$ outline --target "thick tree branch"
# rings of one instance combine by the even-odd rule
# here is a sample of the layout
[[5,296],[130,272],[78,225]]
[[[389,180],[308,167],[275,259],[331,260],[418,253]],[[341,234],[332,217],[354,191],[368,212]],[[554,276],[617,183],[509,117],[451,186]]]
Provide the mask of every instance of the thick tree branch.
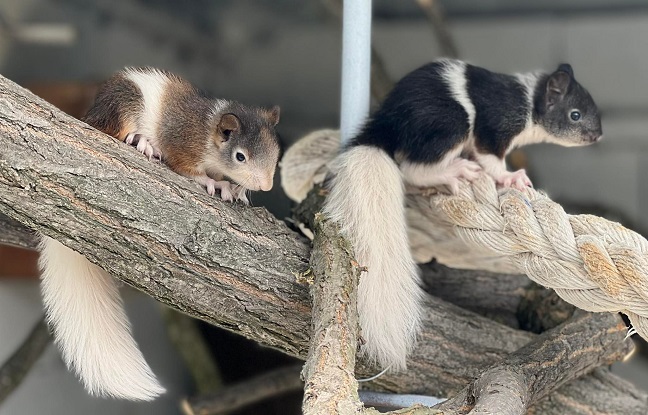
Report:
[[[615,326],[614,331],[625,332],[625,326],[615,315],[580,312],[566,323],[545,333],[482,373],[456,396],[434,408],[447,415],[472,413],[479,414],[523,415],[527,409],[563,384],[601,366],[622,359],[629,349],[618,349],[619,338],[600,328]],[[359,412],[360,401],[357,392],[357,382],[352,374],[355,363],[355,348],[358,332],[356,310],[356,296],[359,268],[347,243],[337,234],[337,227],[317,215],[314,226],[315,236],[311,262],[314,278],[311,290],[313,301],[313,331],[309,355],[304,370],[306,385],[303,410],[305,414],[353,414]],[[432,409],[413,407],[412,411],[424,414],[438,413]],[[373,410],[364,410],[367,415]]]
[[[6,79],[0,77],[0,212],[23,224],[58,240],[81,253],[116,277],[174,308],[292,355],[305,358],[308,351],[310,308],[307,287],[296,282],[296,275],[309,268],[310,243],[288,228],[263,209],[227,204],[209,196],[194,183],[171,172],[163,166],[151,163],[134,150],[69,117]],[[447,396],[459,390],[482,371],[530,341],[534,335],[511,329],[428,295],[425,302],[424,332],[406,373],[386,375],[373,385],[385,390]],[[612,389],[607,398],[615,403],[618,413],[632,405],[645,405],[644,394],[625,386]],[[585,378],[577,391],[563,395],[582,406],[595,407],[601,394],[595,393],[599,380]],[[555,402],[549,414],[571,414],[564,400]],[[376,373],[376,369],[360,365],[359,370],[363,375]],[[622,338],[624,333],[613,330],[608,335]]]
[[303,371],[305,382],[305,390],[302,410],[305,415],[344,414],[356,414],[361,406],[358,394],[358,385],[354,373],[358,335],[357,296],[357,285],[361,271],[359,265],[354,261],[350,246],[339,234],[335,225],[328,221],[315,219],[315,234],[311,262],[314,278],[311,288],[313,305],[311,342],[308,356]]
[[421,266],[422,278],[429,293],[453,304],[472,311],[511,327],[539,333],[543,332],[564,322],[571,316],[576,308],[562,299],[553,291],[539,286],[524,275],[494,273],[486,271],[464,270],[450,268],[435,262]]
[[563,384],[579,377],[602,365],[610,364],[623,358],[625,353],[616,347],[617,339],[609,337],[600,327],[617,323],[617,329],[624,331],[625,326],[612,314],[594,314],[579,312],[561,326],[546,332],[524,347],[518,350],[493,367],[480,374],[478,378],[453,398],[436,407],[446,412],[504,415],[524,415],[529,407]]

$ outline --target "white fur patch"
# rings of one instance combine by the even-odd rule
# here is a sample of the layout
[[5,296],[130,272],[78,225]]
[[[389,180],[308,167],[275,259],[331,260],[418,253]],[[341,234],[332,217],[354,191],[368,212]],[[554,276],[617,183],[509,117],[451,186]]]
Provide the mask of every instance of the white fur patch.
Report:
[[523,86],[525,89],[528,106],[529,110],[530,109],[528,118],[527,119],[527,126],[531,125],[533,121],[532,119],[534,103],[534,99],[535,89],[538,83],[539,78],[541,75],[541,73],[534,72],[530,73],[516,74],[514,75],[517,79]]
[[133,82],[139,89],[143,97],[143,110],[138,119],[138,133],[148,137],[154,147],[158,147],[156,142],[158,135],[158,127],[160,120],[164,93],[170,80],[166,74],[156,69],[139,69],[129,68],[124,71],[125,76]]
[[505,161],[501,159],[495,155],[491,154],[486,154],[476,153],[475,156],[477,162],[484,170],[488,174],[496,180],[504,174],[508,173]]
[[473,161],[459,157],[452,158],[446,157],[441,163],[433,164],[426,164],[412,163],[408,162],[401,164],[401,170],[406,181],[410,184],[417,187],[437,187],[441,185],[448,187],[453,194],[458,194],[461,180],[466,180],[470,182],[478,178],[481,168],[479,164]]
[[464,109],[468,115],[470,132],[469,135],[472,136],[472,132],[474,127],[476,112],[474,105],[470,99],[467,87],[466,70],[466,63],[457,60],[447,59],[443,59],[444,69],[442,76],[450,90],[452,96]]
[[458,158],[464,145],[461,145],[450,151],[437,163],[413,163],[409,161],[403,161],[399,166],[405,180],[411,185],[419,187],[427,187],[448,184],[447,176],[448,174],[448,168],[454,160]]
[[216,117],[220,117],[220,115],[222,115],[224,110],[229,102],[229,101],[222,99],[215,99],[214,102],[212,109],[212,116]]
[[331,164],[331,173],[335,175],[331,182],[330,191],[323,208],[324,214],[341,225],[342,232],[354,247],[356,258],[361,266],[368,266],[368,272],[361,275],[358,291],[358,309],[362,336],[366,342],[362,348],[363,353],[371,360],[386,368],[401,370],[406,368],[406,357],[413,348],[420,321],[422,292],[419,286],[418,268],[413,259],[409,247],[404,207],[404,187],[400,172],[393,160],[383,151],[372,147],[358,146],[341,153]]
[[511,144],[507,150],[508,153],[513,149],[527,145],[545,142],[553,142],[557,139],[551,135],[542,127],[533,123],[534,95],[541,73],[537,72],[531,73],[515,74],[515,76],[525,89],[528,108],[529,112],[526,123],[525,129],[512,140]]
[[476,154],[476,160],[481,165],[485,172],[493,178],[498,185],[505,187],[514,187],[520,190],[524,190],[528,186],[533,186],[524,169],[513,172],[509,172],[506,168],[505,161],[492,154]]
[[572,142],[568,140],[559,138],[554,136],[548,132],[541,126],[537,124],[531,123],[521,133],[514,137],[507,151],[508,153],[515,148],[517,148],[528,145],[546,142],[556,144],[567,147],[578,146],[583,144],[576,142]]
[[43,236],[40,245],[41,288],[48,321],[53,331],[55,342],[58,346],[69,369],[77,373],[89,394],[133,400],[151,400],[165,392],[150,369],[131,334],[129,322],[125,313],[115,280],[103,270],[90,262],[83,256],[48,237]]

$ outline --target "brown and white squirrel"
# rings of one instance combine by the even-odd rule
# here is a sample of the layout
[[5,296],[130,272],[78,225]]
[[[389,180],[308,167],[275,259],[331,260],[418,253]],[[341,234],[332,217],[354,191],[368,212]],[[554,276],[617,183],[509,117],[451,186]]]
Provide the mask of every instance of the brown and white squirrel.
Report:
[[[191,178],[205,187],[211,196],[218,189],[223,200],[240,200],[247,204],[246,190],[270,190],[281,149],[275,128],[279,120],[280,108],[264,109],[226,100],[209,98],[183,79],[168,72],[151,68],[127,68],[112,76],[100,89],[94,104],[84,119],[88,124],[120,140],[132,145],[148,157],[161,160],[177,173]],[[148,365],[132,336],[115,279],[81,255],[53,239],[43,235],[40,247],[41,288],[48,321],[68,368],[75,371],[90,394],[134,400],[151,400],[165,392]]]

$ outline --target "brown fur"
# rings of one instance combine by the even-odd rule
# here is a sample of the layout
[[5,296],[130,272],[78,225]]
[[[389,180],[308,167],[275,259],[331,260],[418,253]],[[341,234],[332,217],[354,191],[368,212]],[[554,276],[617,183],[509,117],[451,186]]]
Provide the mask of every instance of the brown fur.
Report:
[[[266,188],[278,161],[279,151],[279,141],[274,130],[280,116],[279,106],[268,109],[246,106],[232,101],[216,100],[207,97],[188,82],[171,73],[150,68],[129,69],[129,70],[161,73],[165,79],[160,79],[164,84],[159,105],[159,120],[154,129],[154,137],[148,137],[167,165],[175,172],[189,177],[208,176],[218,181],[226,178],[238,183],[252,185],[252,189]],[[111,78],[103,85],[93,107],[86,116],[86,122],[123,141],[129,133],[141,133],[141,118],[144,108],[143,97],[137,85],[122,71]],[[243,151],[247,158],[242,162],[236,161],[237,151]]]
[[127,134],[134,131],[136,127],[136,118],[142,108],[142,96],[137,86],[124,76],[123,73],[119,72],[107,80],[100,88],[94,103],[84,118],[83,121],[97,129],[122,141],[125,139]]
[[209,107],[209,101],[201,97],[198,91],[188,82],[174,75],[169,74],[170,81],[163,95],[163,100],[161,104],[161,125],[158,132],[159,146],[164,158],[165,163],[173,170],[180,174],[187,176],[195,176],[205,173],[198,171],[197,166],[203,158],[206,150],[204,137],[208,136],[205,119],[208,115]]

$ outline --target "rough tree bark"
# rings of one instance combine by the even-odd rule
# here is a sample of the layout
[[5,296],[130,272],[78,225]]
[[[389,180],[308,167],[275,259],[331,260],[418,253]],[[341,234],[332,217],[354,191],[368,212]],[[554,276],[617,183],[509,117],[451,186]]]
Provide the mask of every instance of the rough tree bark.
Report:
[[[6,79],[0,77],[0,212],[23,225],[54,238],[81,253],[116,277],[174,308],[292,355],[306,358],[311,310],[306,286],[297,282],[297,275],[309,267],[310,244],[263,209],[226,204],[210,197],[194,183],[171,172],[163,166],[150,163],[134,150],[69,117]],[[374,387],[386,390],[447,396],[460,390],[481,372],[529,342],[535,335],[507,327],[429,295],[425,302],[424,333],[410,363],[410,372],[381,377]],[[583,414],[583,408],[607,408],[609,413],[642,414],[646,412],[646,395],[602,369],[595,376],[586,376],[561,388],[549,397],[551,403],[542,409],[544,414]],[[622,327],[605,323],[599,329],[615,339],[619,351],[628,351]],[[13,243],[33,246],[33,238],[14,236]],[[375,369],[359,364],[360,374],[375,373]],[[26,234],[20,226],[14,226],[12,235]]]
[[358,394],[358,384],[354,373],[359,326],[356,304],[357,300],[357,286],[362,269],[353,259],[351,248],[346,240],[340,236],[335,225],[329,221],[316,219],[315,228],[315,236],[311,258],[313,277],[311,292],[313,302],[312,333],[309,354],[303,369],[305,384],[303,403],[303,415],[342,414],[354,414],[359,412],[362,407]]

